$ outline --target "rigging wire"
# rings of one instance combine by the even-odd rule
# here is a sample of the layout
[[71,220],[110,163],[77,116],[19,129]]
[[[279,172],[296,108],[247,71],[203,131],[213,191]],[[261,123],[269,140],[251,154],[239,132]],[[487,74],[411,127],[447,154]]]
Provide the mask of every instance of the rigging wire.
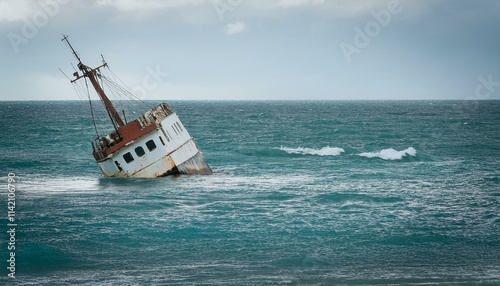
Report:
[[[113,96],[119,100],[120,105],[124,108],[121,110],[125,110],[125,105],[127,105],[127,111],[134,113],[138,113],[141,114],[145,112],[151,108],[144,102],[139,100],[136,100],[134,95],[128,90],[106,75],[104,74],[99,74],[102,81],[102,84],[106,86]],[[138,101],[142,103],[142,105],[137,103]],[[106,73],[108,72],[106,69]]]
[[91,115],[94,127],[96,132],[97,138],[100,138],[97,128],[97,127],[94,114],[92,103],[92,101],[90,97],[90,94],[88,86],[87,80],[85,77],[85,83],[87,91],[91,113]]
[[[83,76],[85,81],[85,89],[82,84],[77,84],[76,82],[72,82],[70,78],[59,68],[59,69],[63,74],[70,82],[74,83],[73,87],[79,99],[83,102],[83,94],[86,92],[87,97],[89,101],[89,107],[91,115],[92,121],[98,139],[100,137],[98,131],[96,118],[94,109],[95,109],[93,105],[86,76]],[[118,132],[117,123],[114,119],[110,111],[107,107],[105,103],[102,99],[100,95],[98,96],[103,105],[107,113],[116,132]],[[67,46],[71,50],[72,54],[76,57],[79,63],[79,68],[82,63],[79,56],[75,50],[74,50],[64,34],[63,35],[63,41],[66,40]],[[110,88],[112,94],[118,101],[119,107],[121,107],[124,113],[123,103],[119,99],[117,94],[119,90],[115,86],[115,91],[113,91],[113,87]],[[104,88],[104,81],[105,77],[100,73],[102,72],[98,69],[93,72],[95,76],[101,79],[101,87]],[[71,62],[71,65],[76,74],[78,72],[74,65]],[[102,55],[103,65],[106,65],[105,61]],[[114,86],[108,84],[107,87]]]
[[[80,94],[81,93],[77,92],[74,86],[75,85],[72,85],[75,90],[76,93],[80,101],[84,101],[84,100]],[[65,74],[61,68],[58,68],[61,73],[71,82],[71,79]]]
[[[77,94],[88,98],[88,105],[85,105],[87,109],[91,115],[93,125],[96,132],[97,138],[99,138],[99,130],[106,133],[108,132],[103,130],[107,129],[106,126],[108,126],[108,121],[99,120],[98,112],[100,114],[99,108],[96,108],[95,103],[97,101],[102,101],[99,99],[93,99],[92,92],[88,91],[91,89],[88,86],[87,78],[84,83],[80,82],[81,83],[75,82],[74,83],[73,87]],[[104,110],[101,111],[104,112]]]
[[[95,72],[95,76],[100,80],[101,88],[106,88],[106,92],[110,94],[116,101],[119,108],[125,113],[125,103],[129,106],[126,110],[134,112],[143,113],[151,108],[146,102],[133,93],[131,89],[106,65],[107,69],[100,70],[100,69]],[[87,79],[84,75],[86,84],[74,82],[73,88],[81,101],[86,100],[83,98],[87,97],[89,103],[87,107],[89,109],[96,134],[98,139],[100,137],[98,129],[102,128],[103,123],[98,121],[96,115],[97,110],[93,103]],[[98,99],[102,104],[108,115],[115,131],[118,131],[117,124],[101,97],[98,94]],[[79,72],[72,63],[71,65],[75,72]],[[66,78],[71,81],[71,79],[60,69]]]
[[101,83],[102,85],[107,87],[112,93],[114,98],[117,100],[119,105],[122,112],[125,112],[126,106],[125,108],[125,104],[128,104],[130,106],[130,110],[136,110],[136,108],[135,104],[131,103],[129,99],[125,94],[125,96],[117,89],[111,84],[110,85],[108,77],[104,74],[107,70],[108,69],[104,69],[104,72],[99,74],[100,80],[101,78]]
[[129,101],[127,97],[123,97],[116,88],[108,83],[108,79],[103,75],[101,74],[97,74],[97,75],[101,81],[101,85],[103,89],[103,91],[105,87],[107,90],[108,98],[110,94],[115,100],[115,105],[117,105],[117,109],[121,109],[125,122],[127,123],[126,117],[126,113],[126,109],[124,105],[124,102],[129,104],[131,108],[127,110],[128,111],[132,111],[134,114],[136,110],[137,110],[135,106]]
[[[123,104],[118,99],[116,95],[111,91],[111,93],[113,96],[115,100],[115,107],[117,110],[122,109],[123,111]],[[101,80],[101,84],[100,84],[103,91],[104,91],[105,87],[104,82],[103,84],[103,79],[102,74],[96,72],[95,74],[97,78]],[[109,98],[109,94],[108,92],[108,96]]]
[[61,73],[69,80],[71,81],[71,79],[63,72],[61,68],[58,68]]
[[150,107],[147,103],[133,93],[131,88],[126,85],[111,69],[107,65],[108,70],[115,79],[116,80],[120,82],[125,88],[117,84],[119,86],[132,98],[139,101],[141,103],[149,109]]
[[[117,122],[116,124],[115,120],[110,112],[111,111],[107,108],[106,104],[99,94],[98,93],[98,97],[101,99],[99,101],[102,103],[103,107],[106,111],[109,117],[115,131],[118,131],[118,127],[116,126]],[[88,91],[88,85],[86,81],[87,89]],[[97,76],[97,73],[94,74]],[[85,78],[86,80],[86,77]]]
[[106,77],[102,77],[105,83],[112,91],[118,93],[116,94],[121,95],[121,99],[126,101],[131,107],[133,109],[137,112],[139,108],[136,106],[137,105],[132,103],[131,98],[128,91],[121,86],[119,85],[115,82]]
[[[73,82],[72,86],[75,91],[75,92],[77,95],[79,99],[79,100],[83,102],[84,100],[84,99],[80,92],[78,92],[77,88],[76,90],[77,85],[74,83]],[[88,108],[87,105],[86,107]]]

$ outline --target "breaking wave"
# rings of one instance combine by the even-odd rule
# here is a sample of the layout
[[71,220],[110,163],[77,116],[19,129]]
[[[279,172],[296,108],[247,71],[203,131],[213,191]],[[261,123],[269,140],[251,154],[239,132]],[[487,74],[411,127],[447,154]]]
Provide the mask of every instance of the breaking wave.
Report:
[[385,149],[379,152],[367,152],[359,154],[359,156],[370,158],[380,158],[386,160],[400,160],[404,157],[408,155],[411,156],[416,156],[417,151],[412,147],[410,147],[406,149],[401,151],[398,151],[392,148],[388,149]]
[[290,148],[281,146],[279,149],[289,154],[297,154],[308,155],[329,156],[337,156],[344,152],[345,152],[345,150],[341,148],[335,147],[331,147],[327,146],[320,149],[304,148],[299,147],[297,148]]

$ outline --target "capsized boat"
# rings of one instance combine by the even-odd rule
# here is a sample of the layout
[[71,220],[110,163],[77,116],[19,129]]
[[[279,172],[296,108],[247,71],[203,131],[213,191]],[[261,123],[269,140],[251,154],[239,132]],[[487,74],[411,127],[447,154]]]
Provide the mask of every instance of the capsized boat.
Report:
[[103,60],[103,64],[95,68],[91,68],[83,63],[78,55],[69,42],[68,37],[63,35],[62,41],[66,41],[72,52],[78,61],[78,71],[73,74],[75,78],[70,80],[72,84],[81,79],[89,80],[99,97],[102,101],[113,125],[114,131],[104,136],[100,136],[97,130],[95,119],[93,123],[98,137],[92,142],[93,156],[105,177],[128,177],[151,178],[175,174],[212,174],[212,170],[205,160],[195,141],[190,135],[176,113],[165,103],[161,103],[146,112],[134,120],[127,123],[124,112],[122,118],[100,85],[98,80],[102,80],[101,68],[108,68],[108,64]]

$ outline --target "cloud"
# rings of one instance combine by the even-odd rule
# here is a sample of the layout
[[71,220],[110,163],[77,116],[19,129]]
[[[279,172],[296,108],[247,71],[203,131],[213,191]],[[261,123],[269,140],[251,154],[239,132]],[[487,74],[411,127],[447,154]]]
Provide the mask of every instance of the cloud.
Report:
[[132,12],[136,11],[161,10],[166,10],[179,7],[186,6],[197,6],[205,3],[208,0],[151,0],[147,1],[137,0],[96,0],[97,6],[109,6],[114,7],[121,11]]
[[227,24],[225,28],[225,33],[228,35],[233,35],[242,32],[246,30],[246,24],[240,21],[236,22]]
[[325,2],[325,0],[279,0],[281,1],[277,1],[277,3],[275,7],[279,7],[286,8],[291,7],[310,6],[314,6],[323,5]]
[[226,16],[230,16],[239,20],[246,20],[256,18],[294,15],[298,11],[311,11],[323,17],[332,17],[336,18],[357,17],[369,14],[372,11],[386,8],[390,1],[400,1],[407,11],[429,6],[435,2],[429,1],[391,0],[359,0],[355,1],[347,0],[254,0],[250,1],[236,0],[150,0],[146,1],[140,0],[95,0],[91,1],[79,0],[41,0],[37,1],[27,0],[0,0],[0,21],[20,21],[24,19],[31,19],[38,12],[48,13],[55,10],[59,11],[64,6],[72,6],[71,11],[82,11],[91,10],[96,11],[106,9],[114,10],[123,16],[123,21],[132,21],[139,18],[159,17],[158,13],[166,13],[171,12],[178,18],[186,20],[191,23],[209,22],[218,19],[216,3],[220,3]]
[[[0,2],[0,21],[18,21],[27,18],[33,14],[36,10],[41,8],[35,6],[33,2],[26,0],[4,0]],[[42,4],[47,1],[41,1]]]

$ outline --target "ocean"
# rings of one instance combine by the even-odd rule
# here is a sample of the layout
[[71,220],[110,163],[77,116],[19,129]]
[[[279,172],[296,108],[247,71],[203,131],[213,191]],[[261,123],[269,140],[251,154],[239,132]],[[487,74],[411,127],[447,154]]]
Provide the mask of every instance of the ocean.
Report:
[[[87,102],[73,101],[0,102],[1,149],[0,244],[0,285],[226,285],[500,285],[500,101],[173,101],[169,103],[198,144],[215,174],[208,176],[172,176],[154,179],[126,179],[104,178],[92,157],[90,141],[95,137]],[[9,208],[8,179],[15,190],[15,209]],[[11,251],[15,254],[15,278],[9,277],[10,268]],[[8,250],[14,232],[15,250]]]

